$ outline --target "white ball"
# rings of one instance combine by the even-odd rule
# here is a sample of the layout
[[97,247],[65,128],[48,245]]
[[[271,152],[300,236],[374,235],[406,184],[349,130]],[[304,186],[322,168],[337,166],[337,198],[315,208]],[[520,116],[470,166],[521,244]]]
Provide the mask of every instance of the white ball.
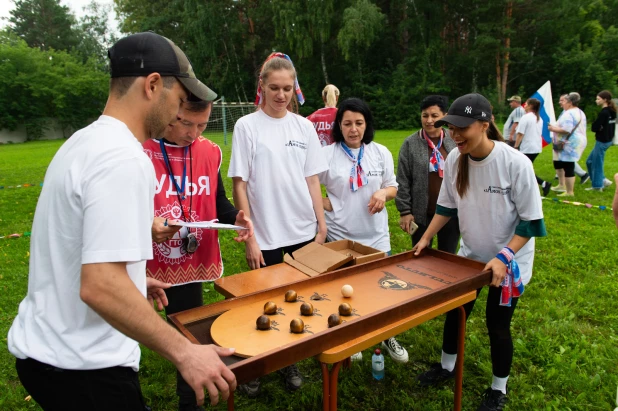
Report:
[[353,292],[353,287],[350,285],[346,284],[341,288],[341,292],[343,296],[347,298],[352,296]]

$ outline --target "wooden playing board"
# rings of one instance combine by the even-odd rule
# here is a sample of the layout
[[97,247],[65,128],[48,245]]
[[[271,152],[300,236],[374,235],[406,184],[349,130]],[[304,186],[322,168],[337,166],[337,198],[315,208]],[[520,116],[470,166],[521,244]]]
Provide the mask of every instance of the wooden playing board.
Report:
[[[240,384],[304,359],[324,352],[352,340],[471,292],[491,282],[491,272],[483,271],[484,263],[429,249],[417,257],[408,252],[305,279],[293,283],[264,290],[178,313],[168,316],[173,324],[192,342],[198,344],[209,344],[213,343],[234,348],[241,354],[222,358],[235,374]],[[299,311],[300,303],[284,303],[284,293],[292,288],[304,300],[313,302],[322,317],[301,317],[310,327],[306,333],[296,335],[289,332],[289,324]],[[340,289],[343,284],[351,284],[355,290],[349,301],[359,316],[347,317],[345,323],[332,328],[327,328],[326,319],[344,299],[341,295]],[[287,314],[271,316],[278,324],[279,330],[259,331],[255,329],[255,322],[267,301],[274,301]],[[326,294],[330,301],[313,301],[309,298],[315,293]]]
[[[320,284],[309,284],[299,283],[289,287],[298,293],[298,301],[293,303],[284,301],[284,292],[277,296],[260,299],[237,308],[233,308],[219,316],[212,325],[210,333],[215,343],[224,347],[234,347],[238,356],[249,357],[286,345],[328,329],[327,319],[330,314],[337,313],[340,304],[346,302],[352,306],[353,314],[347,317],[341,316],[344,321],[349,322],[356,321],[366,315],[428,293],[447,287],[472,274],[478,274],[478,269],[469,268],[431,256],[398,262],[367,271],[362,271],[352,276],[334,279]],[[271,329],[265,331],[256,329],[256,319],[263,314],[263,305],[269,301],[275,302],[279,309],[277,314],[267,316],[271,319]],[[290,321],[295,318],[301,318],[305,325],[305,332],[301,334],[290,333]],[[315,312],[313,316],[301,316],[300,309],[302,302],[309,302],[314,306]],[[350,298],[343,298],[340,289],[345,284],[350,284],[355,291]]]

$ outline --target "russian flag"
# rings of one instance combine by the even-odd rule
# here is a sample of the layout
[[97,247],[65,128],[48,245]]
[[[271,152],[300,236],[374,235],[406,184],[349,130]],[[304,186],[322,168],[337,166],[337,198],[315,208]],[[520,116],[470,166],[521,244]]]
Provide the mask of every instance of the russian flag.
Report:
[[541,88],[534,93],[531,97],[540,100],[540,116],[543,121],[542,140],[543,138],[542,145],[544,147],[552,143],[551,135],[548,127],[550,123],[555,123],[556,121],[555,113],[553,103],[550,81],[547,81]]

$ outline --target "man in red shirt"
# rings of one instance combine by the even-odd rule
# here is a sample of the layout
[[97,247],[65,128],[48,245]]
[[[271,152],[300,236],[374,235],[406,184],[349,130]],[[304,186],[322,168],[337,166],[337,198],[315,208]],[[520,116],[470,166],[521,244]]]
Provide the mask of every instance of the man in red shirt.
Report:
[[[147,276],[175,285],[165,291],[169,302],[165,314],[171,314],[203,305],[202,282],[215,280],[223,274],[223,267],[218,238],[218,231],[198,228],[190,228],[166,225],[170,220],[195,221],[209,221],[217,219],[222,223],[239,225],[248,228],[239,232],[236,241],[244,241],[253,234],[252,222],[233,206],[227,198],[219,170],[222,157],[220,148],[213,142],[201,136],[206,127],[212,108],[212,102],[194,101],[190,98],[182,104],[176,122],[168,126],[161,139],[148,141],[143,144],[144,151],[153,163],[156,175],[155,186],[153,237],[153,260],[147,261]],[[197,406],[193,391],[178,372],[177,377],[177,391],[180,411],[204,409]]]

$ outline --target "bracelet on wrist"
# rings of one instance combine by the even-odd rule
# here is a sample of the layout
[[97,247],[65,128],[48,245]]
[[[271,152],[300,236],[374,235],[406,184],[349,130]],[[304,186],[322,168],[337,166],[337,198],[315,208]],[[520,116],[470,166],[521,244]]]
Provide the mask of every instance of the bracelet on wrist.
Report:
[[507,266],[510,264],[514,257],[514,252],[510,247],[506,246],[496,255],[496,259],[497,258],[501,261]]

